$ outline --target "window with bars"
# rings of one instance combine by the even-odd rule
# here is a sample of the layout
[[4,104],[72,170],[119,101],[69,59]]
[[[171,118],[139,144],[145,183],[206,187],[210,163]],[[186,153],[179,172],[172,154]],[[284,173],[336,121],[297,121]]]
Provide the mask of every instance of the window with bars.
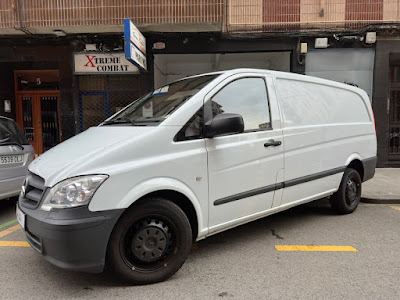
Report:
[[59,126],[58,105],[58,96],[45,96],[41,97],[40,96],[41,114],[42,125],[43,145],[43,150],[44,152],[57,145],[60,141],[60,136],[59,134],[60,130]]
[[33,129],[32,106],[32,97],[28,96],[24,97],[22,97],[23,113],[23,123],[24,133],[27,138],[29,141],[33,141],[34,138]]

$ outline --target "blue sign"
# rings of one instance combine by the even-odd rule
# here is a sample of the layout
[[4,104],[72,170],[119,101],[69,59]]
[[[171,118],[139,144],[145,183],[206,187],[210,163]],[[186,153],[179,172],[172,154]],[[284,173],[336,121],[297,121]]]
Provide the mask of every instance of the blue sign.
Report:
[[125,46],[124,44],[125,52],[125,58],[132,63],[141,69],[145,71],[147,70],[147,60],[145,55],[129,41],[125,41]]
[[131,21],[130,19],[124,19],[124,38],[125,58],[141,69],[145,71],[147,70],[146,49],[146,41],[143,35]]

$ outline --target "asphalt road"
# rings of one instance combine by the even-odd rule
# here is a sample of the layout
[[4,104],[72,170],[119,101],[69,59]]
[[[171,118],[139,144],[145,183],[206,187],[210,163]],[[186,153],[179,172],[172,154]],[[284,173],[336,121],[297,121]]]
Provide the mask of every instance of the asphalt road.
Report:
[[[400,299],[400,206],[361,204],[354,214],[342,216],[334,215],[325,199],[235,228],[197,243],[181,270],[166,282],[145,286],[131,286],[118,280],[111,274],[89,274],[69,272],[57,268],[51,265],[32,249],[28,247],[12,247],[0,246],[0,258],[1,274],[0,299],[180,299],[382,299]],[[293,251],[285,252],[276,250],[275,245],[296,245],[351,246],[359,251],[347,252]],[[14,226],[14,224],[1,228],[2,224],[15,219],[13,202],[1,201],[0,206],[0,233]],[[25,241],[24,232],[20,229],[0,238],[0,241]]]

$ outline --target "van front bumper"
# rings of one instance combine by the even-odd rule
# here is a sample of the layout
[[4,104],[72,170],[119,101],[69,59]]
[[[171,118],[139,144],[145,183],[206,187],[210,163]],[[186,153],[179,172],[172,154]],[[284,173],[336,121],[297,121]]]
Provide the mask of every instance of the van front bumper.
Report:
[[102,272],[105,265],[105,259],[108,241],[114,226],[125,209],[96,212],[89,211],[87,207],[81,207],[66,209],[53,210],[49,212],[43,211],[39,209],[29,209],[22,206],[18,203],[20,210],[26,215],[25,220],[25,232],[28,243],[37,251],[43,255],[46,260],[55,265],[61,268],[77,271],[96,273]]

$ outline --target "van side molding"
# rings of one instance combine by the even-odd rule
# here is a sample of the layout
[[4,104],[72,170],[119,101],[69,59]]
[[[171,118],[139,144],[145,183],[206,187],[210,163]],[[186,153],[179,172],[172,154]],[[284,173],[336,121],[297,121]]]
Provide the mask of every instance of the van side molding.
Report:
[[214,201],[214,206],[223,204],[242,199],[257,195],[266,193],[284,188],[289,187],[307,182],[319,179],[340,173],[344,172],[348,167],[345,166],[337,168],[325,171],[286,181],[256,189],[226,197]]

